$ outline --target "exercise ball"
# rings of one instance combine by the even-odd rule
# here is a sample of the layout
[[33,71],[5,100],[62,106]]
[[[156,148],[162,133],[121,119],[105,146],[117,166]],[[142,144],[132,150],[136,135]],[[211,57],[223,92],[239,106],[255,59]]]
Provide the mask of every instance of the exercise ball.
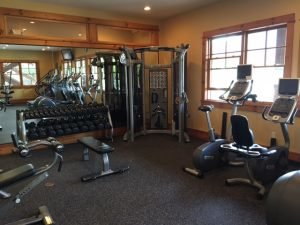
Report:
[[294,171],[283,175],[276,180],[271,189],[267,198],[266,205],[266,217],[267,225],[300,225],[300,215],[299,211],[300,207],[300,171]]

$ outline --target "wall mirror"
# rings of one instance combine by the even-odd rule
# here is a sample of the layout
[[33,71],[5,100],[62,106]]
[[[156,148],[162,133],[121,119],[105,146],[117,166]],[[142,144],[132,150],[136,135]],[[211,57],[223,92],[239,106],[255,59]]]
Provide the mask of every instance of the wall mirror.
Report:
[[[105,98],[110,101],[105,104],[111,104],[117,113],[118,108],[127,108],[121,104],[124,92],[120,68],[118,62],[119,52],[105,49],[72,48],[68,47],[39,46],[19,45],[12,45],[0,44],[0,56],[1,92],[4,92],[4,87],[9,86],[9,92],[11,92],[8,106],[0,112],[0,126],[2,126],[2,131],[0,131],[0,144],[11,143],[10,134],[16,130],[16,110],[28,109],[27,102],[35,99],[41,92],[41,87],[37,88],[36,84],[47,77],[53,77],[58,75],[59,79],[76,74],[80,74],[78,81],[84,90],[88,90],[89,87],[96,82],[100,85],[102,90],[108,89],[104,95],[112,95]],[[87,96],[90,102],[95,98],[99,98],[94,101],[102,102],[101,93],[96,96]],[[103,76],[101,81],[99,76],[99,67],[104,74],[109,74],[109,79]],[[99,57],[99,62],[108,66],[98,66],[92,61]],[[0,94],[2,101],[5,97],[4,93]],[[124,115],[124,112],[119,112],[120,115]]]

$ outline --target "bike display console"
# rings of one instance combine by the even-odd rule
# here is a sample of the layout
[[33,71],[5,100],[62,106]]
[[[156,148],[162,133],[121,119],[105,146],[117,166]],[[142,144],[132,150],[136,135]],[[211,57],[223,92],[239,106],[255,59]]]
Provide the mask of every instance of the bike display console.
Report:
[[293,121],[294,116],[297,110],[297,97],[299,93],[300,80],[298,79],[280,79],[279,83],[278,92],[279,95],[270,108],[266,108],[263,114],[264,119],[275,122],[284,123],[292,123]]

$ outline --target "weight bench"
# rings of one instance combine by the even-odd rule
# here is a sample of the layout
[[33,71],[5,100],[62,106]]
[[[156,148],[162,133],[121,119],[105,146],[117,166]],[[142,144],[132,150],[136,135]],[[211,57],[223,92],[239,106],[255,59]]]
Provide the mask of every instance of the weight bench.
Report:
[[109,160],[108,154],[114,151],[114,148],[92,137],[85,137],[78,139],[78,142],[84,146],[83,155],[83,160],[88,162],[89,158],[89,150],[91,150],[98,154],[102,155],[102,171],[81,177],[81,181],[84,182],[91,181],[101,177],[110,175],[115,174],[122,173],[128,170],[129,168],[130,167],[126,167],[115,170],[111,170]]

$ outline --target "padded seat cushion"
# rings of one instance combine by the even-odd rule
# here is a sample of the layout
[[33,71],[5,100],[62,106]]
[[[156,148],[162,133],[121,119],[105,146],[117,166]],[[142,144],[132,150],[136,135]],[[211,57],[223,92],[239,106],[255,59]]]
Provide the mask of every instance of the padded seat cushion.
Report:
[[98,140],[93,137],[83,137],[79,139],[78,142],[82,144],[86,147],[99,154],[103,154],[111,152],[115,149],[114,148]]
[[257,144],[253,144],[255,145],[252,145],[249,149],[253,151],[259,151],[261,153],[266,153],[270,150],[269,149],[261,146]]
[[11,170],[4,172],[0,174],[0,188],[1,188],[8,185],[13,183],[26,177],[33,175],[35,172],[35,170],[32,164],[28,164],[21,166]]

